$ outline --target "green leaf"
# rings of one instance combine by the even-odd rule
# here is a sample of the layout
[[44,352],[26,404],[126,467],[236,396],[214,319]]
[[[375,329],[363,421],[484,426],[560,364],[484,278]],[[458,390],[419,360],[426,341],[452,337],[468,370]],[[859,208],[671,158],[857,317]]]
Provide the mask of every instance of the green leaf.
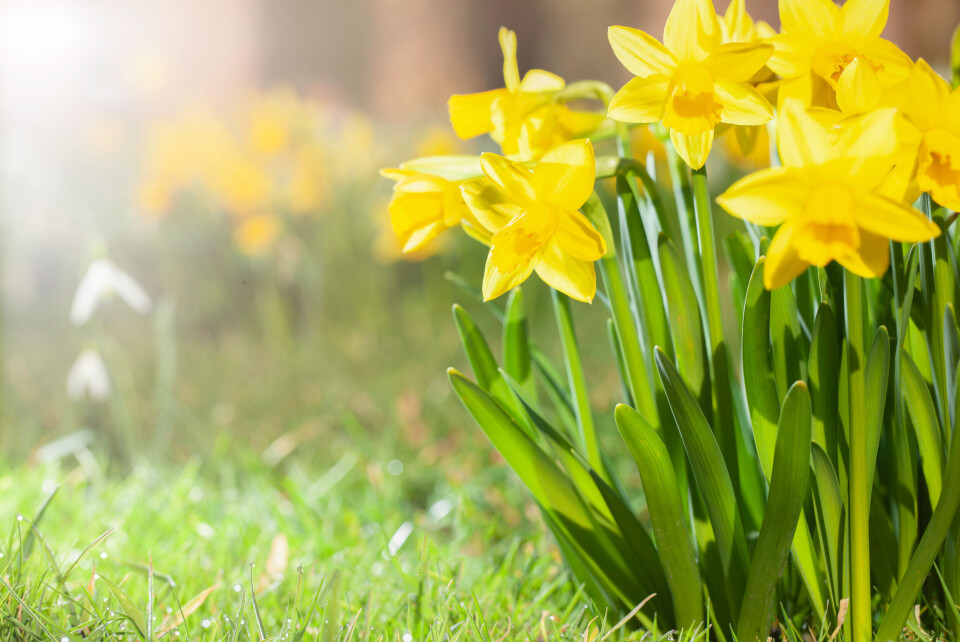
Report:
[[749,556],[733,485],[716,439],[696,400],[683,382],[679,373],[662,350],[657,349],[655,359],[669,403],[681,435],[686,453],[713,529],[720,558],[732,597],[731,604],[734,618],[739,611],[739,598],[743,593]]
[[621,238],[629,263],[636,307],[644,333],[649,345],[659,345],[672,354],[666,314],[656,269],[639,207],[639,197],[635,172],[617,176],[616,182],[618,211],[621,224]]
[[917,439],[917,443],[921,458],[921,466],[930,496],[931,505],[936,507],[943,484],[943,450],[941,440],[938,415],[928,387],[919,370],[910,356],[904,352],[902,356],[901,387]]
[[808,373],[813,412],[813,440],[820,445],[828,456],[832,464],[836,465],[839,455],[837,429],[839,394],[839,354],[836,319],[831,307],[828,303],[822,303],[818,309],[813,328],[810,351]]
[[667,448],[656,432],[639,413],[626,405],[619,405],[615,412],[616,422],[622,437],[637,464],[656,543],[673,600],[677,627],[689,630],[704,622],[702,588],[690,531],[686,521],[678,482]]
[[527,322],[527,316],[524,301],[523,290],[518,287],[513,289],[508,297],[503,329],[503,355],[504,370],[535,400],[537,391],[536,385],[532,370]]
[[[879,626],[876,638],[877,642],[891,642],[900,639],[902,629],[908,618],[924,583],[949,533],[960,506],[960,439],[954,438],[951,442],[951,449],[942,493],[928,525],[902,577],[888,609]],[[954,435],[960,434],[960,423],[955,420],[953,428]],[[954,397],[960,396],[960,386],[954,390]]]
[[867,486],[872,488],[881,433],[884,421],[884,414],[888,386],[889,366],[889,334],[884,326],[880,326],[877,331],[867,360],[865,385],[867,405],[866,409],[867,443]]
[[700,308],[688,272],[677,250],[665,235],[661,234],[658,241],[658,247],[666,297],[670,320],[670,331],[672,336],[677,366],[686,385],[694,392],[700,406],[707,416],[712,415],[712,406],[708,359]]
[[823,552],[831,584],[832,602],[835,608],[843,594],[841,584],[844,550],[841,545],[844,526],[843,516],[844,502],[837,475],[828,455],[820,445],[814,442],[812,452],[813,469],[816,488],[814,505],[818,519]]
[[810,399],[806,384],[799,380],[790,389],[785,398],[779,424],[769,495],[763,521],[750,568],[743,600],[746,607],[742,608],[737,627],[737,638],[742,642],[767,639],[776,604],[777,585],[784,570],[795,534],[809,483],[812,420]]
[[478,326],[464,308],[455,304],[453,307],[454,319],[463,347],[480,388],[489,393],[503,405],[517,422],[527,429],[529,434],[533,435],[533,430],[529,424],[520,404],[501,375],[494,355]]
[[774,372],[780,399],[784,398],[792,382],[805,378],[806,374],[803,370],[804,360],[801,355],[805,352],[801,343],[801,336],[797,306],[793,291],[790,287],[781,287],[771,291],[770,331]]
[[769,480],[777,433],[777,424],[780,414],[780,404],[770,354],[770,314],[771,296],[763,282],[763,274],[766,257],[761,257],[754,269],[748,287],[742,332],[742,367],[744,383],[757,450],[762,468]]

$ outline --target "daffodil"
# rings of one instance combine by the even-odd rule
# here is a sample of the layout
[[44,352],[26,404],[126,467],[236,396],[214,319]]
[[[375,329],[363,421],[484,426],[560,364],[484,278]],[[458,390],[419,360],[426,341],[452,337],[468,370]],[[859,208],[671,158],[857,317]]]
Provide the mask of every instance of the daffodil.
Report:
[[405,253],[415,253],[422,249],[445,230],[460,225],[473,236],[480,234],[482,240],[489,241],[489,236],[476,220],[464,201],[458,182],[435,175],[402,167],[381,170],[381,175],[396,181],[389,207],[391,225]]
[[256,256],[265,253],[273,244],[279,235],[281,228],[280,222],[275,216],[268,214],[257,214],[245,218],[234,231],[234,239],[241,252],[250,256]]
[[[776,34],[775,30],[765,21],[754,21],[746,9],[745,0],[732,0],[723,15],[718,17],[722,43],[754,43],[763,42]],[[769,165],[768,139],[765,126],[761,125],[747,126],[735,125],[730,127],[727,133],[727,150],[733,162],[755,167],[764,167]],[[770,103],[776,102],[778,80],[772,71],[764,64],[749,81]],[[720,125],[717,134],[726,126]]]
[[448,103],[450,119],[456,133],[462,140],[488,134],[499,145],[506,156],[515,160],[528,161],[538,159],[547,151],[566,141],[592,133],[604,119],[602,115],[574,111],[554,100],[555,95],[566,86],[564,79],[545,70],[533,69],[520,78],[516,57],[517,43],[515,32],[501,27],[499,37],[504,59],[503,67],[505,87],[483,92],[451,96]]
[[596,293],[596,276],[594,263],[606,254],[606,245],[603,238],[579,210],[594,191],[595,163],[593,148],[589,140],[574,140],[547,152],[533,169],[492,153],[484,153],[480,158],[484,177],[465,182],[460,189],[478,221],[492,233],[490,250],[487,259],[482,289],[485,300],[494,299],[524,282],[534,270],[549,285],[575,299],[590,302]]
[[868,278],[883,275],[889,266],[888,240],[903,242],[927,241],[941,233],[938,227],[911,207],[879,192],[881,184],[895,162],[897,142],[893,136],[895,109],[877,110],[854,121],[837,136],[814,119],[797,99],[785,102],[778,121],[778,141],[783,167],[758,171],[737,182],[718,198],[717,202],[734,216],[765,226],[780,225],[769,247],[764,279],[767,288],[773,289],[788,283],[810,265],[823,266],[835,260],[853,273]]
[[664,27],[663,44],[643,31],[621,26],[609,27],[609,41],[618,59],[635,77],[620,90],[609,104],[608,116],[616,120],[638,123],[663,122],[678,153],[692,168],[699,169],[704,165],[712,145],[716,127],[722,123],[737,125],[761,125],[773,119],[773,110],[769,103],[748,81],[763,67],[773,50],[768,43],[721,43],[721,28],[711,0],[676,0]]
[[881,93],[906,80],[910,73],[912,62],[896,45],[880,37],[888,19],[890,0],[847,0],[841,9],[831,0],[780,0],[779,4],[782,32],[770,39],[776,50],[767,65],[783,78],[780,89],[780,99],[799,98],[808,106],[838,107],[846,113],[862,112],[865,103],[870,107],[877,106]]
[[906,119],[915,132],[914,162],[917,186],[920,191],[928,192],[937,203],[955,211],[960,211],[960,88],[953,89],[922,58],[917,63],[911,75],[902,109]]

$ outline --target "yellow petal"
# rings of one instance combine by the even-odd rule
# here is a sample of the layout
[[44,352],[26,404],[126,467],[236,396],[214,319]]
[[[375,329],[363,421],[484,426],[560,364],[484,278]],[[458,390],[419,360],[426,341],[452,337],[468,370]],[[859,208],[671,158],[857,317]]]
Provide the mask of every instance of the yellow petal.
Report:
[[857,250],[846,255],[837,257],[837,262],[850,271],[864,278],[874,278],[882,276],[888,269],[890,260],[889,243],[886,238],[861,230],[860,239],[860,245]]
[[538,69],[533,69],[526,73],[519,85],[520,91],[532,93],[539,92],[559,91],[565,87],[565,83],[564,79],[550,72]]
[[947,116],[947,103],[950,90],[948,83],[933,70],[925,60],[919,58],[910,76],[908,83],[908,93],[906,109],[907,117],[922,131],[946,126]]
[[493,246],[488,254],[482,287],[483,296],[485,301],[489,301],[498,297],[524,282],[533,271],[534,263],[530,262],[519,265],[505,273],[500,271],[494,264],[493,259],[495,246]]
[[853,203],[853,215],[860,228],[892,240],[908,243],[924,242],[940,235],[939,227],[911,207],[873,194],[852,191]]
[[764,266],[764,284],[767,290],[776,289],[789,283],[803,272],[810,265],[799,257],[792,240],[794,225],[791,221],[787,221],[779,229],[768,247],[766,262]]
[[508,91],[515,92],[519,87],[520,83],[520,79],[517,61],[517,40],[515,32],[502,27],[499,29],[499,40],[504,60],[503,65],[503,70],[505,85]]
[[569,142],[547,152],[533,170],[533,181],[538,197],[556,208],[574,210],[579,209],[593,192],[595,177],[595,161],[593,147],[589,141],[581,139]]
[[[852,162],[851,171],[853,175],[866,174],[862,179],[868,181],[875,178],[874,183],[864,182],[865,185],[875,186],[893,166],[894,160],[892,156],[897,151],[896,126],[896,110],[892,108],[875,110],[852,120],[844,127],[835,147],[835,157],[848,159]],[[876,176],[877,168],[886,166],[886,170]]]
[[667,19],[664,30],[663,43],[681,61],[703,61],[720,45],[720,30],[715,10],[711,0],[676,0]]
[[777,74],[785,78],[793,78],[810,71],[815,50],[815,41],[802,35],[790,33],[783,33],[773,36],[769,41],[774,47],[774,51],[766,65]]
[[886,88],[893,86],[908,79],[914,65],[910,57],[894,44],[887,40],[878,38],[863,47],[860,53],[877,71],[882,86]]
[[842,18],[842,34],[848,39],[852,38],[864,41],[879,37],[882,33],[888,19],[889,11],[889,0],[846,0],[841,10]]
[[462,182],[460,189],[465,202],[481,226],[492,232],[498,231],[510,221],[523,213],[522,207],[510,200],[485,177]]
[[753,28],[753,22],[746,10],[745,4],[745,0],[731,0],[720,23],[724,38],[724,42],[748,42],[751,40],[750,36]]
[[738,181],[717,198],[716,202],[733,216],[764,226],[775,226],[789,218],[801,215],[810,190],[799,180],[796,170],[789,168],[773,168],[759,171],[749,175]]
[[398,237],[402,244],[402,253],[411,253],[422,249],[440,234],[447,229],[444,225],[442,221],[438,221],[421,228],[412,231],[406,238]]
[[615,55],[624,67],[636,76],[643,77],[654,75],[664,75],[669,76],[678,64],[675,56],[653,37],[640,30],[623,26],[610,26],[608,30],[608,39]]
[[828,38],[833,36],[836,28],[840,25],[841,14],[839,8],[830,0],[779,0],[779,8],[782,30],[789,34],[806,36],[814,38]]
[[648,77],[637,77],[631,80],[618,91],[609,104],[607,115],[611,118],[624,122],[641,123],[650,123],[659,121],[663,115],[666,104],[669,81],[667,77],[657,75]]
[[799,100],[791,99],[785,102],[781,110],[778,121],[778,147],[782,163],[789,167],[799,167],[822,164],[831,158],[831,138],[829,132],[822,126],[804,109],[804,105]]
[[761,125],[773,119],[774,114],[772,106],[756,89],[745,83],[717,81],[714,87],[715,94],[722,106],[720,115],[722,122],[738,125]]
[[693,169],[698,169],[702,168],[706,161],[712,146],[714,135],[713,128],[699,135],[688,136],[671,129],[670,132],[670,139],[680,157]]
[[881,94],[881,87],[877,74],[871,65],[857,58],[844,69],[838,81],[836,99],[841,111],[847,114],[857,114],[865,112],[876,107],[880,100]]
[[525,207],[532,204],[536,199],[536,192],[532,180],[531,172],[519,164],[496,154],[488,153],[481,154],[481,167],[486,177],[509,199],[521,206]]
[[594,263],[576,258],[567,252],[557,243],[550,243],[543,251],[535,269],[540,278],[550,286],[574,299],[588,303],[592,302],[596,292],[596,276]]
[[506,93],[504,89],[499,89],[478,93],[452,95],[448,101],[448,108],[450,120],[455,132],[459,138],[466,139],[481,135],[492,131],[494,127],[492,119],[492,107],[495,100]]
[[601,259],[606,253],[606,245],[602,236],[592,225],[587,218],[578,211],[570,210],[559,213],[556,230],[553,240],[557,243],[568,253],[575,258],[591,262]]
[[720,46],[704,63],[715,79],[723,81],[740,82],[746,82],[764,66],[773,53],[774,49],[773,45],[765,43],[729,43]]

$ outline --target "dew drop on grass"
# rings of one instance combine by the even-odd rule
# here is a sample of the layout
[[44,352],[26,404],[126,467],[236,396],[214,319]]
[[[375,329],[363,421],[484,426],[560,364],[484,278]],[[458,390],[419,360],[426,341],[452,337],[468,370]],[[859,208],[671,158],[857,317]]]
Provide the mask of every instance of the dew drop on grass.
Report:
[[61,638],[60,642],[70,642],[68,637],[65,636]]
[[17,515],[17,520],[18,522],[22,522],[23,520],[23,516],[20,514]]
[[396,459],[390,461],[387,465],[387,469],[388,473],[395,476],[399,476],[403,472],[404,468],[403,463]]
[[201,627],[205,629],[209,628],[211,624],[210,620],[208,619],[203,619],[201,622]]
[[106,552],[101,552],[100,555],[100,559],[107,559],[108,555]]
[[237,583],[234,587],[234,591],[238,593],[242,590],[241,586],[238,584]]
[[403,642],[412,642],[413,638],[411,634],[409,633],[405,633],[402,638]]

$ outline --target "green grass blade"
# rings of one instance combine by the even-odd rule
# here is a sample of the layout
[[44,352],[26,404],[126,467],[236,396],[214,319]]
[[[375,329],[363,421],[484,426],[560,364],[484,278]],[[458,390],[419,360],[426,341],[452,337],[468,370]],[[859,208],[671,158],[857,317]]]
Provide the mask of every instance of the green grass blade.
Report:
[[737,638],[742,642],[767,639],[771,621],[775,613],[777,585],[786,565],[809,484],[812,419],[810,398],[806,384],[799,380],[790,389],[785,399],[780,419],[770,489],[763,521],[751,564],[737,627]]
[[916,434],[917,443],[921,458],[921,468],[926,480],[932,506],[937,506],[943,484],[943,449],[941,441],[938,415],[928,387],[915,363],[908,354],[902,354],[901,387],[909,414]]
[[143,639],[147,630],[145,618],[140,608],[118,587],[106,578],[101,575],[98,581],[103,582],[118,601],[122,611],[127,618],[132,622],[136,629],[137,634]]
[[648,510],[663,567],[673,600],[677,626],[686,629],[704,623],[703,593],[691,534],[684,515],[684,510],[676,475],[667,448],[656,432],[639,413],[625,405],[619,405],[615,412],[617,426],[638,467]]
[[656,350],[656,363],[694,475],[712,525],[721,562],[732,596],[732,609],[734,618],[739,610],[739,597],[743,594],[749,558],[742,524],[738,509],[734,488],[716,438],[693,395],[685,385],[675,367],[661,350]]

